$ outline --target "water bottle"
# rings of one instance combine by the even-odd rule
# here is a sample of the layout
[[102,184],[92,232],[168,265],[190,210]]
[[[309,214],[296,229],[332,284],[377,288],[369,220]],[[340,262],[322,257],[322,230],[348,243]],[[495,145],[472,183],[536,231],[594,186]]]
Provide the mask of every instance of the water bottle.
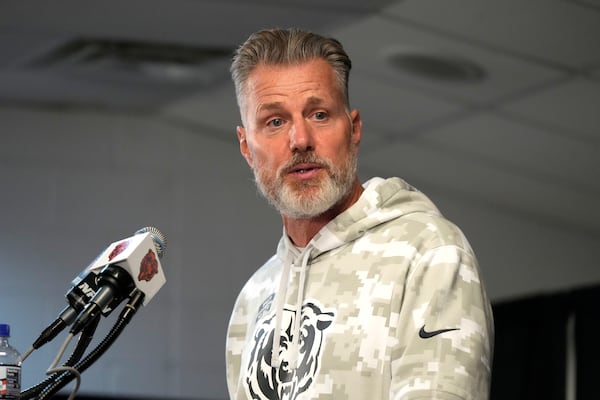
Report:
[[16,349],[9,344],[10,330],[10,326],[7,324],[0,324],[0,399],[14,400],[20,398],[21,374],[21,355]]

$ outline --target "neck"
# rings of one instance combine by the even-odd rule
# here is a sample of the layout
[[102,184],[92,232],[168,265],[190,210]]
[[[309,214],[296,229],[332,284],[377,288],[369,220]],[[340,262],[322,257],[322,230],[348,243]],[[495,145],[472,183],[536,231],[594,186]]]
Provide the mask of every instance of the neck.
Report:
[[303,219],[295,219],[282,214],[282,218],[285,231],[294,245],[301,247],[305,247],[320,230],[333,219],[351,206],[358,200],[364,190],[357,177],[349,193],[344,199],[329,210],[319,216]]

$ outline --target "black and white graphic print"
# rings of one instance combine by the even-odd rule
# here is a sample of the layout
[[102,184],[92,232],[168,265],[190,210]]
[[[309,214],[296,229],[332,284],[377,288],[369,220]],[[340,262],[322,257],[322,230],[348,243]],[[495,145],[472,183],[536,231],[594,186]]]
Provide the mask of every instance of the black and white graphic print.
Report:
[[[300,335],[297,349],[292,348],[295,312],[290,309],[284,308],[282,319],[282,333],[280,337],[280,353],[281,364],[279,368],[271,366],[271,356],[273,345],[275,325],[275,315],[270,316],[257,325],[254,337],[254,348],[252,349],[245,378],[245,388],[249,397],[255,400],[294,400],[308,390],[319,370],[321,361],[324,332],[332,323],[335,316],[333,310],[325,310],[310,301],[302,306],[301,314]],[[290,352],[298,351],[297,368],[291,368],[289,361],[293,356]]]

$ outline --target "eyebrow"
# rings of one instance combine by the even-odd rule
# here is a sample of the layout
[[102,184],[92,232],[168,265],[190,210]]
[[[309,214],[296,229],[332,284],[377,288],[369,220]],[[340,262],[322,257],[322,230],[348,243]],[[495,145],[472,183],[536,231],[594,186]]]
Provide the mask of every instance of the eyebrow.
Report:
[[265,103],[260,105],[258,109],[259,112],[265,110],[277,110],[283,108],[283,103],[281,102],[274,102],[270,103]]
[[[274,102],[270,103],[266,103],[262,104],[259,108],[259,111],[266,110],[278,110],[284,108],[284,103],[282,102]],[[323,104],[325,100],[319,97],[312,96],[307,99],[306,105],[310,106],[314,106]]]
[[317,97],[312,96],[308,98],[307,105],[315,106],[316,105],[322,105],[320,104],[324,103],[324,99]]

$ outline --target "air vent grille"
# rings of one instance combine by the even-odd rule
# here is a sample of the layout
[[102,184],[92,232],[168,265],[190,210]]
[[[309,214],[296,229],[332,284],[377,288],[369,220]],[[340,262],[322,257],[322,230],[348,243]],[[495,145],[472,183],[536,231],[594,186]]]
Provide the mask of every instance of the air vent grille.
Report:
[[210,48],[137,41],[128,41],[104,39],[78,38],[62,44],[52,49],[48,52],[30,63],[30,66],[38,68],[61,69],[85,74],[89,77],[96,75],[110,76],[112,71],[115,77],[126,75],[130,77],[147,78],[175,83],[180,82],[200,81],[202,83],[209,83],[213,79],[217,79],[227,75],[232,50],[228,48]]

